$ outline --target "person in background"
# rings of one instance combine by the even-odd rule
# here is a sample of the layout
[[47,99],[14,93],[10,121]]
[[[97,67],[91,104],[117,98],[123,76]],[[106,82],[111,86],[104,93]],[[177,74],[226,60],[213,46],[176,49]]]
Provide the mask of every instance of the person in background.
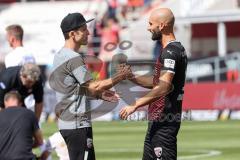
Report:
[[23,37],[24,33],[23,29],[20,25],[16,24],[12,24],[14,25],[10,25],[6,28],[7,36],[7,40],[11,48],[13,48],[13,50],[5,56],[5,66],[6,68],[14,66],[22,65],[26,63],[34,63],[36,62],[34,57],[33,57],[32,53],[25,48],[24,49],[23,42]]
[[35,155],[32,153],[32,149],[39,146],[43,144],[43,139],[41,131],[39,128],[37,119],[33,112],[21,106],[22,106],[21,96],[18,92],[14,91],[9,91],[11,92],[6,93],[4,97],[4,101],[5,109],[1,110],[0,113],[0,160],[16,160],[20,159],[25,160],[31,160],[35,159]]
[[[12,24],[14,25],[9,25],[6,29],[7,35],[7,39],[9,44],[13,49],[11,52],[6,55],[5,60],[5,67],[7,68],[9,67],[20,66],[26,63],[36,63],[36,61],[34,57],[30,51],[26,49],[23,45],[23,40],[24,32],[23,28],[20,25],[16,24]],[[25,98],[24,103],[25,103],[27,108],[33,110],[34,112],[34,107],[35,103],[34,98],[32,94],[29,95],[29,96]]]
[[[0,108],[4,109],[4,97],[6,93],[12,90],[16,90],[20,93],[22,97],[22,101],[24,102],[24,99],[32,93],[35,100],[35,113],[38,120],[39,120],[42,111],[43,105],[43,82],[41,76],[40,68],[35,64],[29,63],[27,63],[22,66],[10,67],[3,71],[2,72],[0,76]],[[26,106],[25,104],[22,105]]]

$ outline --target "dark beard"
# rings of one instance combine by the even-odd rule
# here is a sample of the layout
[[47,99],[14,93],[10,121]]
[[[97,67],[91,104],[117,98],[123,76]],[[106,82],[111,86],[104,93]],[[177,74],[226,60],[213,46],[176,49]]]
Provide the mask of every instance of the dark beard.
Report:
[[158,29],[156,32],[155,30],[152,34],[152,39],[153,41],[160,40],[161,42],[162,38],[162,34]]

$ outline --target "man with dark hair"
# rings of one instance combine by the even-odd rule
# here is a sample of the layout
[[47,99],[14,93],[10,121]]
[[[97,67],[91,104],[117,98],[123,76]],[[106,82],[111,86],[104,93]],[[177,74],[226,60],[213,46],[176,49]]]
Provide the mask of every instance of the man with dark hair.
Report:
[[36,64],[28,63],[22,66],[10,67],[3,71],[0,76],[0,108],[4,108],[4,97],[6,93],[12,90],[16,90],[20,93],[22,97],[22,102],[28,95],[33,94],[35,101],[35,113],[38,120],[39,120],[42,111],[43,105],[43,83],[40,75],[41,75],[40,69]]
[[145,105],[149,104],[148,113],[149,124],[144,144],[143,160],[177,160],[177,136],[181,123],[182,101],[184,90],[183,92],[185,81],[185,76],[187,65],[187,58],[184,47],[182,46],[180,42],[176,41],[173,30],[174,24],[174,16],[171,10],[167,8],[160,8],[153,11],[150,16],[148,29],[152,34],[152,40],[157,40],[161,42],[162,47],[161,52],[156,62],[154,74],[153,76],[136,76],[134,75],[129,79],[133,82],[144,87],[152,89],[149,93],[143,97],[138,99],[134,104],[124,107],[120,112],[121,119],[125,119],[139,108]]
[[19,93],[15,91],[11,91],[6,93],[4,97],[4,101],[5,109],[1,110],[0,113],[0,160],[16,160],[20,159],[28,160],[32,160],[36,157],[32,152],[32,148],[39,146],[43,143],[42,133],[39,128],[37,119],[33,112],[21,106],[22,100],[21,102],[21,97]]
[[13,48],[13,51],[7,54],[5,58],[5,64],[6,68],[14,66],[22,65],[26,63],[35,63],[35,59],[30,51],[29,51],[23,47],[23,37],[24,33],[23,29],[20,25],[14,24],[15,25],[11,25],[6,28],[7,35],[7,39],[10,46],[11,47]]
[[92,131],[90,106],[86,103],[87,97],[100,98],[109,101],[116,101],[117,97],[114,92],[109,91],[109,89],[122,80],[125,79],[125,75],[130,71],[128,67],[125,67],[113,77],[109,79],[97,81],[92,79],[91,75],[86,67],[84,55],[80,54],[79,50],[82,45],[86,45],[88,42],[89,31],[86,24],[87,23],[93,20],[93,19],[86,21],[82,14],[78,13],[70,13],[61,21],[61,28],[65,38],[65,46],[55,55],[53,65],[53,72],[50,77],[49,84],[56,92],[58,103],[55,108],[58,118],[58,127],[67,145],[70,159],[73,160],[95,160],[95,156],[93,144],[93,138]]

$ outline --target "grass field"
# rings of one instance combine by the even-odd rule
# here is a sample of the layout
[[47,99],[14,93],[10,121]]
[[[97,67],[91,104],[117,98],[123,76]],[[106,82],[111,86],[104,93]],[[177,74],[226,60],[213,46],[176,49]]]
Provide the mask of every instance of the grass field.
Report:
[[[224,160],[240,160],[240,121],[232,121],[200,122],[191,122],[183,121],[178,137],[178,160]],[[97,160],[141,160],[143,145],[144,138],[147,125],[147,122],[130,122],[118,121],[114,122],[93,122],[94,142]],[[55,124],[43,124],[43,128],[44,136],[47,137],[56,131],[57,129]],[[56,160],[58,159],[54,153],[53,155],[53,159]]]

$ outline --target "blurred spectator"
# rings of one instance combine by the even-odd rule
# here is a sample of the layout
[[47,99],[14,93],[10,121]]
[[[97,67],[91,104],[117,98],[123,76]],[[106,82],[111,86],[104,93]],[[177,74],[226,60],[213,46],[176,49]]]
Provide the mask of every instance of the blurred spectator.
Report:
[[152,0],[144,0],[144,5],[148,7],[152,6],[151,5]]
[[10,46],[11,47],[13,48],[13,51],[7,54],[5,58],[5,64],[6,68],[19,65],[22,65],[26,63],[35,63],[35,59],[31,53],[31,52],[24,48],[23,45],[23,38],[24,32],[21,26],[16,24],[12,25],[11,25],[6,28],[7,34],[7,39]]
[[227,81],[237,81],[239,77],[239,72],[238,68],[239,70],[238,65],[239,65],[237,60],[235,59],[231,59],[226,61],[226,65],[228,70],[226,74],[227,78]]
[[4,99],[4,104],[6,108],[0,112],[0,159],[3,160],[23,159],[26,160],[35,159],[35,155],[32,152],[32,148],[36,147],[42,144],[43,142],[42,134],[39,128],[37,119],[33,112],[21,106],[21,97],[16,91],[12,91],[5,94]]
[[[13,48],[13,51],[7,54],[7,55],[5,58],[5,64],[6,68],[25,64],[26,63],[35,63],[35,59],[31,53],[31,52],[24,48],[23,45],[23,41],[24,31],[22,27],[20,25],[14,24],[15,25],[10,25],[6,28],[7,34],[7,39],[10,46],[11,47]],[[35,102],[32,94],[27,97],[26,96],[25,103],[27,108],[32,110],[34,111],[33,107],[34,109]]]
[[118,22],[116,18],[111,18],[107,20],[106,25],[101,32],[101,45],[100,58],[104,60],[110,60],[114,53],[115,51],[116,53],[116,48],[119,42],[119,34],[120,28],[118,24]]
[[117,14],[117,18],[119,21],[119,23],[121,27],[126,26],[128,26],[128,9],[127,0],[121,0],[120,5],[119,13]]
[[94,55],[97,56],[99,55],[101,43],[101,36],[100,38],[101,29],[102,25],[101,27],[101,22],[100,22],[96,20],[95,20],[93,24],[94,25],[93,27],[93,31],[92,46]]
[[144,5],[144,0],[128,0],[128,5],[134,7],[140,7]]
[[144,0],[128,0],[128,6],[131,7],[133,11],[138,7],[140,7],[144,6]]
[[16,90],[20,93],[22,97],[23,102],[25,98],[31,94],[33,94],[34,98],[36,102],[35,107],[35,114],[39,121],[43,106],[43,89],[42,80],[40,76],[41,72],[40,73],[40,69],[37,65],[29,63],[28,64],[24,64],[23,66],[10,67],[3,71],[0,76],[0,107],[4,109],[4,95],[8,92],[12,90]]
[[107,0],[108,4],[108,17],[111,18],[109,17],[114,18],[116,17],[116,10],[118,6],[117,4],[117,0]]

